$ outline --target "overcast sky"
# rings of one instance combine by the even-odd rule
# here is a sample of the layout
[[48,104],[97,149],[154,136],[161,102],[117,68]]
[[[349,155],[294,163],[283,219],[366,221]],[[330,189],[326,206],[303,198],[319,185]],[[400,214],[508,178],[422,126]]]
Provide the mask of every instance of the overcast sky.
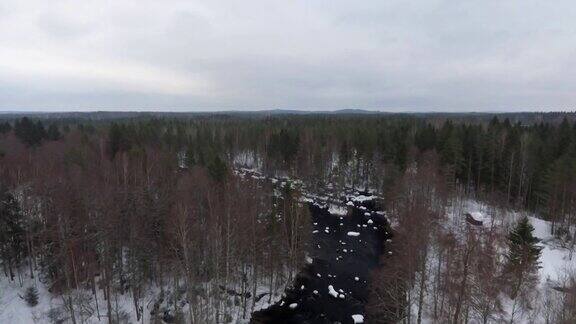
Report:
[[0,4],[0,110],[217,110],[300,109],[329,110],[351,108],[393,111],[441,111],[574,110],[576,106],[576,3],[572,0],[469,0],[393,0],[301,0],[154,0],[49,0],[2,0]]

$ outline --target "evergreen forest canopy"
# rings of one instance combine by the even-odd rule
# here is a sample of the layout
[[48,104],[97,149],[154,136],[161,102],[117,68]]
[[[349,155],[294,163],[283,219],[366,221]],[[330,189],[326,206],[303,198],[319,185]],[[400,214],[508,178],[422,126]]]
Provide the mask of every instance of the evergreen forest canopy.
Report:
[[[230,306],[220,298],[227,293],[239,297],[240,317],[247,318],[256,306],[247,295],[257,296],[257,288],[265,284],[272,291],[291,281],[307,256],[306,246],[310,240],[309,210],[301,203],[301,192],[290,185],[279,188],[236,176],[238,170],[257,170],[263,174],[303,181],[311,192],[321,192],[329,187],[338,194],[350,187],[373,190],[405,223],[400,222],[397,236],[414,244],[404,248],[426,251],[429,241],[409,241],[414,237],[429,237],[433,226],[415,217],[424,217],[431,222],[441,213],[430,201],[457,194],[506,208],[531,210],[551,222],[553,234],[567,237],[574,247],[576,236],[571,234],[571,226],[576,226],[576,117],[573,113],[469,114],[326,114],[234,113],[198,114],[75,113],[71,114],[1,115],[0,126],[0,252],[5,274],[14,281],[24,267],[31,278],[41,277],[53,293],[62,294],[66,309],[85,309],[69,291],[82,287],[105,293],[100,311],[120,323],[123,314],[112,306],[113,295],[130,292],[138,321],[143,317],[143,296],[151,283],[159,287],[184,282],[184,292],[192,306],[184,316],[191,322],[227,322],[230,318]],[[518,276],[509,279],[511,296],[521,295],[526,281],[517,277],[534,279],[540,251],[526,219],[509,236],[508,269]],[[414,260],[397,260],[399,274],[425,272],[427,253]],[[465,303],[460,295],[442,316],[458,321]],[[467,234],[471,255],[484,239],[492,244],[492,239]],[[28,304],[39,304],[32,288],[26,292]],[[218,290],[197,288],[207,282],[218,282]],[[518,265],[521,258],[531,261],[529,270]],[[241,285],[231,294],[229,286],[240,281]],[[446,242],[446,252],[458,244]],[[75,311],[69,311],[73,323],[77,321]],[[215,297],[206,303],[203,294]],[[449,271],[446,278],[459,278]],[[435,190],[414,191],[421,187]]]
[[[573,180],[576,151],[576,127],[573,114],[551,113],[546,114],[526,113],[495,115],[485,114],[401,114],[397,115],[369,114],[310,114],[306,115],[276,114],[190,114],[162,113],[154,114],[118,113],[93,113],[100,118],[92,120],[90,114],[71,113],[73,117],[58,114],[59,119],[51,119],[50,114],[10,119],[5,117],[0,129],[5,141],[13,134],[27,147],[36,148],[42,144],[60,140],[62,135],[82,137],[84,144],[105,141],[105,155],[112,162],[118,154],[158,149],[171,155],[176,164],[180,152],[185,154],[184,164],[188,167],[196,165],[210,169],[214,175],[238,162],[237,156],[249,154],[253,163],[257,163],[270,172],[281,172],[325,183],[343,178],[346,171],[347,180],[385,190],[384,184],[402,173],[425,152],[433,151],[437,154],[449,180],[478,195],[496,194],[504,199],[503,203],[543,211],[558,194],[555,190]],[[6,154],[6,144],[0,148]],[[352,170],[344,170],[353,164]]]

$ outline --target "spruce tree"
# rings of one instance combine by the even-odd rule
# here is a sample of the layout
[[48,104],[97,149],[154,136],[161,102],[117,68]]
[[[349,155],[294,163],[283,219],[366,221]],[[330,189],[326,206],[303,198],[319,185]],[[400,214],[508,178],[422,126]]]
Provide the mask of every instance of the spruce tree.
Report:
[[535,283],[538,267],[539,269],[539,259],[541,252],[541,247],[537,245],[540,240],[533,236],[534,227],[530,223],[527,217],[522,217],[513,230],[507,235],[509,250],[507,256],[507,273],[511,280],[511,297],[515,298],[516,296],[523,287],[531,285]]
[[47,137],[47,135],[43,125],[40,120],[35,123],[27,117],[24,117],[16,122],[14,128],[15,135],[24,143],[29,146],[36,146],[40,144],[43,139]]
[[12,128],[12,127],[9,122],[5,122],[0,124],[0,134],[5,134],[9,132]]
[[8,269],[12,280],[14,276],[13,268],[17,267],[19,262],[25,253],[24,227],[22,215],[20,208],[16,200],[10,192],[4,187],[0,187],[0,257]]
[[52,141],[56,141],[60,139],[61,138],[61,134],[56,124],[51,124],[48,129],[47,132],[47,138]]
[[37,305],[39,301],[39,296],[38,291],[35,286],[31,286],[26,289],[26,291],[24,297],[24,299],[29,307],[33,307]]
[[217,155],[216,154],[208,166],[208,171],[213,180],[217,181],[218,182],[223,182],[226,178],[228,172],[228,168],[225,162]]

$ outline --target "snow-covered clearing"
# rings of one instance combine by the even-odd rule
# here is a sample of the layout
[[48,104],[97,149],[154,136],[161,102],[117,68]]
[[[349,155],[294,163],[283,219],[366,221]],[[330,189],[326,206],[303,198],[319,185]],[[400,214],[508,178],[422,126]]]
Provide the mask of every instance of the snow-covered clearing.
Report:
[[531,213],[506,210],[499,210],[486,204],[472,200],[465,200],[461,202],[453,205],[452,209],[448,211],[449,226],[461,226],[465,221],[464,217],[460,216],[466,213],[470,213],[475,219],[483,222],[483,227],[487,229],[493,228],[500,231],[508,232],[520,218],[527,216],[534,229],[534,235],[541,240],[540,245],[543,248],[541,253],[539,274],[542,288],[561,279],[562,274],[568,269],[576,269],[576,258],[570,258],[570,250],[560,244],[559,240],[551,234],[551,223],[537,217]]
[[[539,274],[539,281],[531,309],[523,309],[506,294],[502,293],[499,297],[503,307],[503,312],[497,315],[493,320],[498,321],[510,322],[511,317],[515,317],[513,323],[545,323],[545,311],[544,306],[546,298],[559,299],[562,293],[554,289],[565,285],[566,274],[576,272],[576,258],[571,257],[571,251],[567,248],[556,238],[551,233],[551,223],[537,217],[530,213],[497,208],[481,202],[469,199],[452,201],[451,205],[446,211],[446,218],[442,220],[440,224],[442,231],[454,233],[460,240],[464,240],[465,227],[470,227],[481,231],[498,233],[503,239],[521,217],[527,216],[534,229],[534,236],[540,239],[541,250]],[[426,291],[423,316],[423,323],[436,323],[431,317],[432,311],[432,291]],[[434,269],[438,262],[436,253],[432,253],[432,257],[427,262],[427,274],[429,278],[434,277]],[[482,225],[475,225],[467,224],[465,214],[471,215],[474,221],[480,221]],[[411,308],[413,314],[418,313],[417,305],[413,304]],[[414,287],[414,296],[418,296],[418,288]],[[500,247],[502,253],[506,253],[504,245]]]

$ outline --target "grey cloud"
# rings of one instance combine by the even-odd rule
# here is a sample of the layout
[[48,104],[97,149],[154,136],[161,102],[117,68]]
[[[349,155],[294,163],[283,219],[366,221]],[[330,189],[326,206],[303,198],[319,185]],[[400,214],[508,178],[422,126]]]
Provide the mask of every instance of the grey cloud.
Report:
[[60,0],[52,2],[6,0],[0,10],[0,109],[47,109],[51,110],[124,109],[190,110],[287,108],[294,109],[327,109],[356,108],[390,110],[498,110],[565,109],[575,104],[576,76],[572,72],[576,57],[576,8],[571,1],[563,0],[552,3],[533,0],[497,1],[399,0],[371,0],[356,2],[341,0],[294,1],[260,0],[169,1],[127,0],[106,4],[96,0],[76,1]]

